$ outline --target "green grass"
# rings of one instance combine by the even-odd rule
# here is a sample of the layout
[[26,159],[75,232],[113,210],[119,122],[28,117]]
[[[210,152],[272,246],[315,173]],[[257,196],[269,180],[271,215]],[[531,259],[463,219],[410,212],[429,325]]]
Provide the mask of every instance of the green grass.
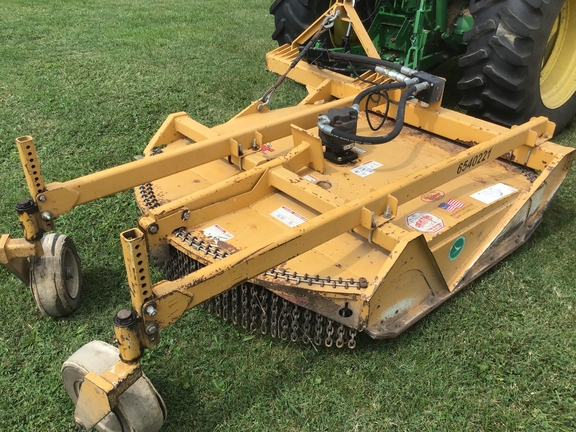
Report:
[[[375,342],[362,335],[355,351],[318,350],[257,337],[219,321],[202,310],[192,310],[177,324],[163,331],[161,345],[146,354],[143,367],[168,404],[167,431],[209,430],[460,431],[567,431],[576,430],[576,278],[576,178],[572,170],[531,240],[504,262],[396,340]],[[223,122],[257,98],[276,80],[274,75],[264,71],[264,54],[274,46],[268,0],[250,0],[229,2],[169,0],[138,2],[124,0],[60,1],[4,0],[0,5],[0,232],[21,236],[13,205],[27,194],[13,138],[28,134],[35,138],[46,181],[63,181],[134,159],[170,112],[184,111],[209,127]],[[86,295],[78,312],[66,319],[45,319],[36,311],[28,289],[5,269],[0,269],[0,431],[64,431],[73,429],[73,407],[60,384],[59,371],[62,362],[76,349],[93,339],[109,341],[113,336],[111,319],[116,311],[130,304],[117,233],[134,226],[138,214],[130,191],[76,209],[57,220],[58,231],[73,236],[83,260]],[[275,106],[297,102],[306,92],[296,84],[286,82],[274,97]],[[575,127],[554,140],[574,147]]]

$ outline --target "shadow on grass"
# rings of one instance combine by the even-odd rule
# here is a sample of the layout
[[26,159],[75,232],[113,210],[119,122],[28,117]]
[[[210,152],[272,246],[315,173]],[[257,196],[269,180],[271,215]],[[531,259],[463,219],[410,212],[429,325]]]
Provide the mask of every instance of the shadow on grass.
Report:
[[569,242],[568,238],[562,236],[562,233],[566,233],[569,236],[571,229],[576,223],[576,202],[573,196],[566,195],[567,192],[563,192],[558,196],[554,197],[550,203],[544,214],[542,221],[529,239],[520,249],[520,250],[548,241],[552,238],[555,238],[557,242],[562,243]]
[[130,305],[130,295],[127,283],[125,270],[101,266],[97,267],[91,266],[83,270],[83,296],[81,305],[78,313],[91,319],[102,317],[103,313],[109,314],[110,326],[112,329],[112,319],[115,312]]
[[[379,356],[383,364],[390,362],[406,344],[415,332],[409,331],[395,340],[374,340],[362,332],[358,336],[358,344],[355,350],[320,347],[291,343],[272,338],[268,335],[252,334],[239,327],[224,322],[205,311],[193,310],[179,323],[177,333],[167,329],[162,342],[144,361],[144,369],[170,408],[165,430],[229,430],[230,424],[254,410],[258,412],[284,410],[303,422],[300,426],[305,427],[307,421],[300,409],[299,389],[306,389],[310,392],[319,391],[320,384],[342,376],[342,383],[349,382],[353,377],[349,376],[350,369],[363,368],[361,358]],[[203,345],[194,346],[195,340]]]

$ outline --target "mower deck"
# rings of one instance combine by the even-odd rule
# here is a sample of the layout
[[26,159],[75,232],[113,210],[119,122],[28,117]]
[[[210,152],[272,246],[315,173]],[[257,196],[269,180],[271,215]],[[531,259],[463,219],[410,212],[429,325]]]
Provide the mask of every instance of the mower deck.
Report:
[[[505,159],[516,158],[512,152],[486,164],[492,149],[474,153],[465,166],[440,182],[421,182],[419,191],[398,205],[394,215],[376,214],[373,221],[384,241],[372,242],[367,229],[360,227],[343,233],[253,278],[243,301],[241,285],[208,301],[208,306],[224,318],[278,337],[282,334],[280,320],[286,315],[289,329],[296,328],[290,339],[330,344],[327,325],[343,325],[346,330],[363,330],[375,338],[394,337],[525,241],[538,223],[550,197],[562,175],[549,175],[558,172],[552,164],[539,176],[536,170],[515,164]],[[326,161],[322,172],[307,165],[296,170],[277,169],[267,178],[272,189],[265,188],[243,205],[222,209],[200,222],[191,217],[167,238],[173,250],[170,258],[162,264],[174,280],[202,266],[209,265],[263,240],[277,236],[330,210],[362,197],[368,197],[379,189],[409,182],[450,158],[472,151],[469,146],[411,127],[405,127],[401,136],[386,145],[355,145],[358,160],[340,166]],[[211,187],[215,197],[242,173],[238,166],[221,159],[136,188],[136,199],[143,213]],[[253,157],[263,166],[268,161],[284,157],[295,147],[293,135],[265,143]],[[210,130],[208,135],[215,136],[250,122],[242,117]],[[167,152],[185,145],[194,146],[193,140],[179,140],[161,150]],[[359,134],[372,136],[364,112],[360,119]],[[401,253],[405,262],[400,262],[396,250],[401,243],[410,244],[410,252]],[[315,331],[316,314],[327,319]],[[316,313],[305,321],[304,314],[307,310]],[[547,146],[558,147],[543,142],[538,149],[545,151]],[[305,132],[312,138],[316,131],[312,128]],[[371,114],[373,124],[381,120]],[[154,150],[145,157],[156,157]],[[345,343],[354,338],[344,336]],[[281,299],[289,300],[283,307]]]

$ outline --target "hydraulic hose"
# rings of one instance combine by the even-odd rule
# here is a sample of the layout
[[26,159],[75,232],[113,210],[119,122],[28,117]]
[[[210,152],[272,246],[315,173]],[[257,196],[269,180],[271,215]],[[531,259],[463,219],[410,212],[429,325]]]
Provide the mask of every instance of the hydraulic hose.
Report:
[[363,99],[371,94],[376,93],[380,91],[385,91],[395,89],[405,88],[407,86],[406,82],[396,82],[392,83],[386,83],[374,86],[366,89],[359,93],[355,98],[353,102],[353,107],[356,111],[360,112],[360,103]]
[[[319,121],[318,126],[321,130],[329,135],[351,142],[370,145],[387,143],[397,137],[402,129],[404,124],[405,109],[408,98],[419,90],[416,85],[411,85],[402,95],[399,100],[396,118],[396,122],[394,128],[387,135],[374,137],[361,136],[337,130],[333,127]],[[368,94],[373,93],[377,87],[381,87],[387,85],[389,86],[393,84],[383,84],[383,85],[370,88]],[[366,90],[359,94],[355,100],[355,104],[352,108],[359,110],[359,105],[356,105],[356,101],[362,93],[368,92]],[[399,83],[397,84],[405,85],[405,83]]]
[[367,64],[377,66],[381,66],[395,70],[405,75],[411,76],[418,72],[418,71],[396,63],[390,61],[354,54],[337,52],[333,51],[329,51],[329,55],[332,59],[336,60],[345,61],[350,61],[356,63]]

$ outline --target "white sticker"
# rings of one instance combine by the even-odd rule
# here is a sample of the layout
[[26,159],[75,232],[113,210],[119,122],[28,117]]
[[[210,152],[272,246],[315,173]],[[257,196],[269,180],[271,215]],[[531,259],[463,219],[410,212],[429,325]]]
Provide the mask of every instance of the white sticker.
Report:
[[374,173],[374,170],[382,166],[383,165],[378,162],[374,161],[371,161],[359,166],[352,169],[351,170],[354,174],[358,175],[361,177],[365,177],[369,175]]
[[314,177],[310,175],[303,175],[302,178],[312,183],[316,183],[318,180]]
[[207,237],[217,241],[226,241],[234,237],[232,234],[219,225],[215,224],[203,230],[203,232]]
[[271,216],[282,222],[290,227],[294,227],[308,220],[303,216],[284,206],[282,206],[276,210],[271,213]]
[[482,190],[471,195],[471,197],[486,204],[490,204],[495,201],[501,198],[511,194],[518,191],[513,188],[502,183],[500,183]]
[[416,212],[411,214],[406,217],[406,221],[408,226],[416,230],[427,233],[434,233],[439,231],[445,227],[444,222],[442,218],[430,213]]
[[363,149],[358,147],[353,147],[352,150],[356,152],[361,154],[365,154],[366,152],[367,151]]

